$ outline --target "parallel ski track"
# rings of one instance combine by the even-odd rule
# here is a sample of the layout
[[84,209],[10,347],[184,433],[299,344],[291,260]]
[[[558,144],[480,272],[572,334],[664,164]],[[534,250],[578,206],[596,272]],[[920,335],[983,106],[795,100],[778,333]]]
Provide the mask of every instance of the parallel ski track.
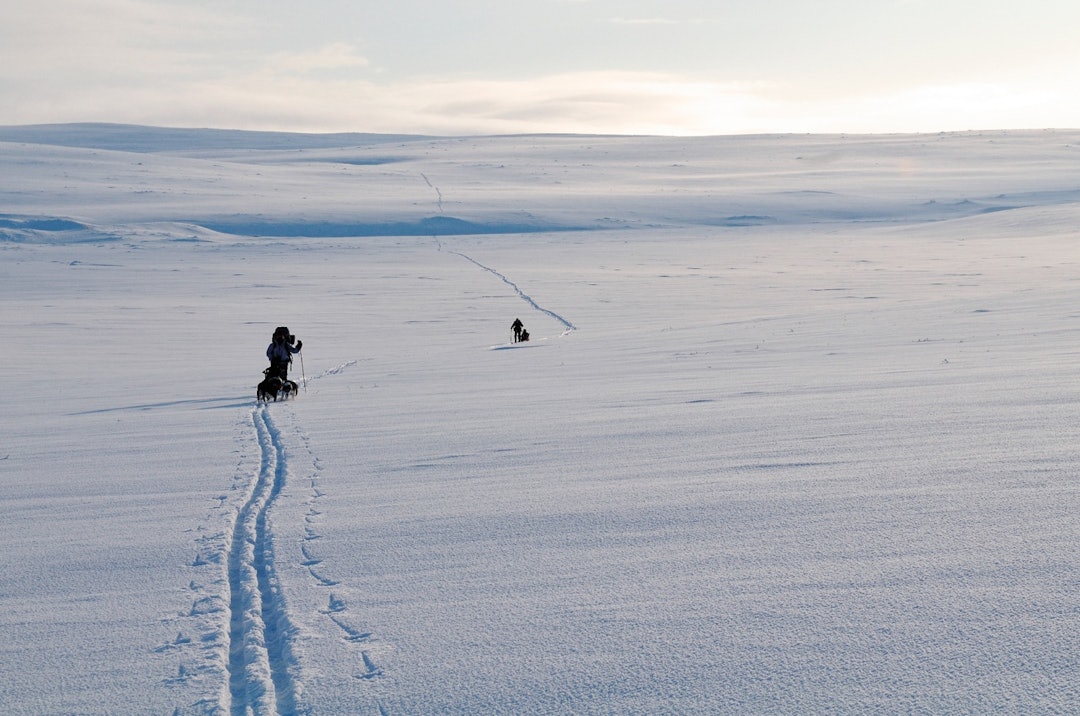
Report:
[[288,471],[285,447],[264,403],[252,409],[252,419],[261,451],[261,464],[248,499],[238,512],[229,550],[228,567],[230,598],[229,712],[235,716],[278,714],[288,716],[296,713],[296,687],[289,668],[293,661],[289,640],[292,630],[273,563],[274,551],[268,514],[286,482]]

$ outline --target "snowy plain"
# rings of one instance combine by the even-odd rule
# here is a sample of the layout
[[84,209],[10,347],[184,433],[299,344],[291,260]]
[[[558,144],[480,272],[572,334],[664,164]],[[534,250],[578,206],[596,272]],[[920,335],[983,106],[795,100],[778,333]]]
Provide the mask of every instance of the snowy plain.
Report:
[[[0,128],[0,293],[6,378],[0,414],[0,706],[4,714],[655,714],[1076,713],[1080,708],[1080,523],[1076,417],[1080,396],[1080,131],[969,132],[935,135],[670,138],[585,136],[425,137],[283,135],[96,125]],[[276,325],[288,325],[304,343],[295,401],[256,404],[265,348]],[[531,331],[529,343],[509,342],[515,316]]]

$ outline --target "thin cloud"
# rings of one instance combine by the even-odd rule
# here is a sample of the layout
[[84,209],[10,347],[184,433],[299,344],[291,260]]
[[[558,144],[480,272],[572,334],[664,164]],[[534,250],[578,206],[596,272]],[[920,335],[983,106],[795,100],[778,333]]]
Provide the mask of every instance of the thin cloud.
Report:
[[677,25],[682,23],[682,21],[666,18],[632,18],[612,17],[605,21],[612,24],[631,25]]
[[301,53],[280,53],[272,57],[268,65],[269,70],[275,72],[302,74],[322,71],[364,68],[370,66],[370,61],[365,57],[357,53],[356,48],[346,43],[339,42],[330,44],[311,52]]
[[15,85],[37,86],[45,83],[62,87],[80,84],[152,81],[166,82],[175,77],[192,76],[215,63],[237,58],[241,53],[233,48],[255,30],[249,19],[189,6],[164,5],[136,0],[35,0],[36,13],[20,10],[24,3],[0,3],[0,24],[3,41],[0,51],[0,80]]
[[711,21],[706,19],[677,19],[661,17],[638,18],[611,17],[603,21],[610,24],[621,25],[654,26],[661,25],[693,25],[704,24]]
[[[331,43],[308,52],[280,53],[262,62],[234,62],[227,72],[189,71],[156,74],[143,80],[117,83],[109,69],[77,75],[71,81],[44,83],[10,70],[0,80],[12,102],[6,106],[2,123],[106,121],[175,126],[201,126],[294,131],[351,131],[453,135],[539,133],[638,134],[689,135],[802,132],[900,132],[1015,127],[1080,126],[1080,82],[1061,67],[1057,75],[1045,71],[1039,84],[1023,73],[944,84],[903,86],[889,92],[839,94],[825,98],[804,92],[802,87],[762,81],[721,81],[669,73],[616,71],[559,73],[514,80],[471,78],[377,81],[380,75],[370,70],[367,58],[348,43]],[[137,49],[123,56],[131,61],[149,50]]]

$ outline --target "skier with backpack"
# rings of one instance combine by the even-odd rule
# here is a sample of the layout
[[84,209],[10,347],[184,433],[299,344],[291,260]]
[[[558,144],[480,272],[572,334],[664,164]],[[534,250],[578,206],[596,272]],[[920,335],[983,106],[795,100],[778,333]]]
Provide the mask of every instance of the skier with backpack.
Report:
[[295,336],[290,333],[287,327],[282,326],[275,329],[272,340],[265,353],[270,362],[270,367],[267,372],[268,376],[279,378],[283,381],[287,380],[287,372],[292,360],[292,355],[300,352],[302,348],[302,341],[296,340]]

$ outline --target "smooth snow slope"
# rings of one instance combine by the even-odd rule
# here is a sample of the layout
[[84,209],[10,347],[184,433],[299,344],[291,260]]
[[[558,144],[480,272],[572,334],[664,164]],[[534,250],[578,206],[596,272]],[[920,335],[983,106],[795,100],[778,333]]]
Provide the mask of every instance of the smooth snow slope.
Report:
[[[1080,132],[969,133],[936,136],[667,138],[580,137],[398,138],[337,147],[260,149],[130,128],[130,146],[79,127],[0,142],[0,281],[8,377],[0,419],[0,705],[5,713],[591,714],[724,713],[1068,713],[1080,708],[1076,442]],[[272,328],[285,323],[304,341],[303,391],[296,401],[257,406],[253,396]],[[515,316],[532,332],[529,344],[508,344]]]

